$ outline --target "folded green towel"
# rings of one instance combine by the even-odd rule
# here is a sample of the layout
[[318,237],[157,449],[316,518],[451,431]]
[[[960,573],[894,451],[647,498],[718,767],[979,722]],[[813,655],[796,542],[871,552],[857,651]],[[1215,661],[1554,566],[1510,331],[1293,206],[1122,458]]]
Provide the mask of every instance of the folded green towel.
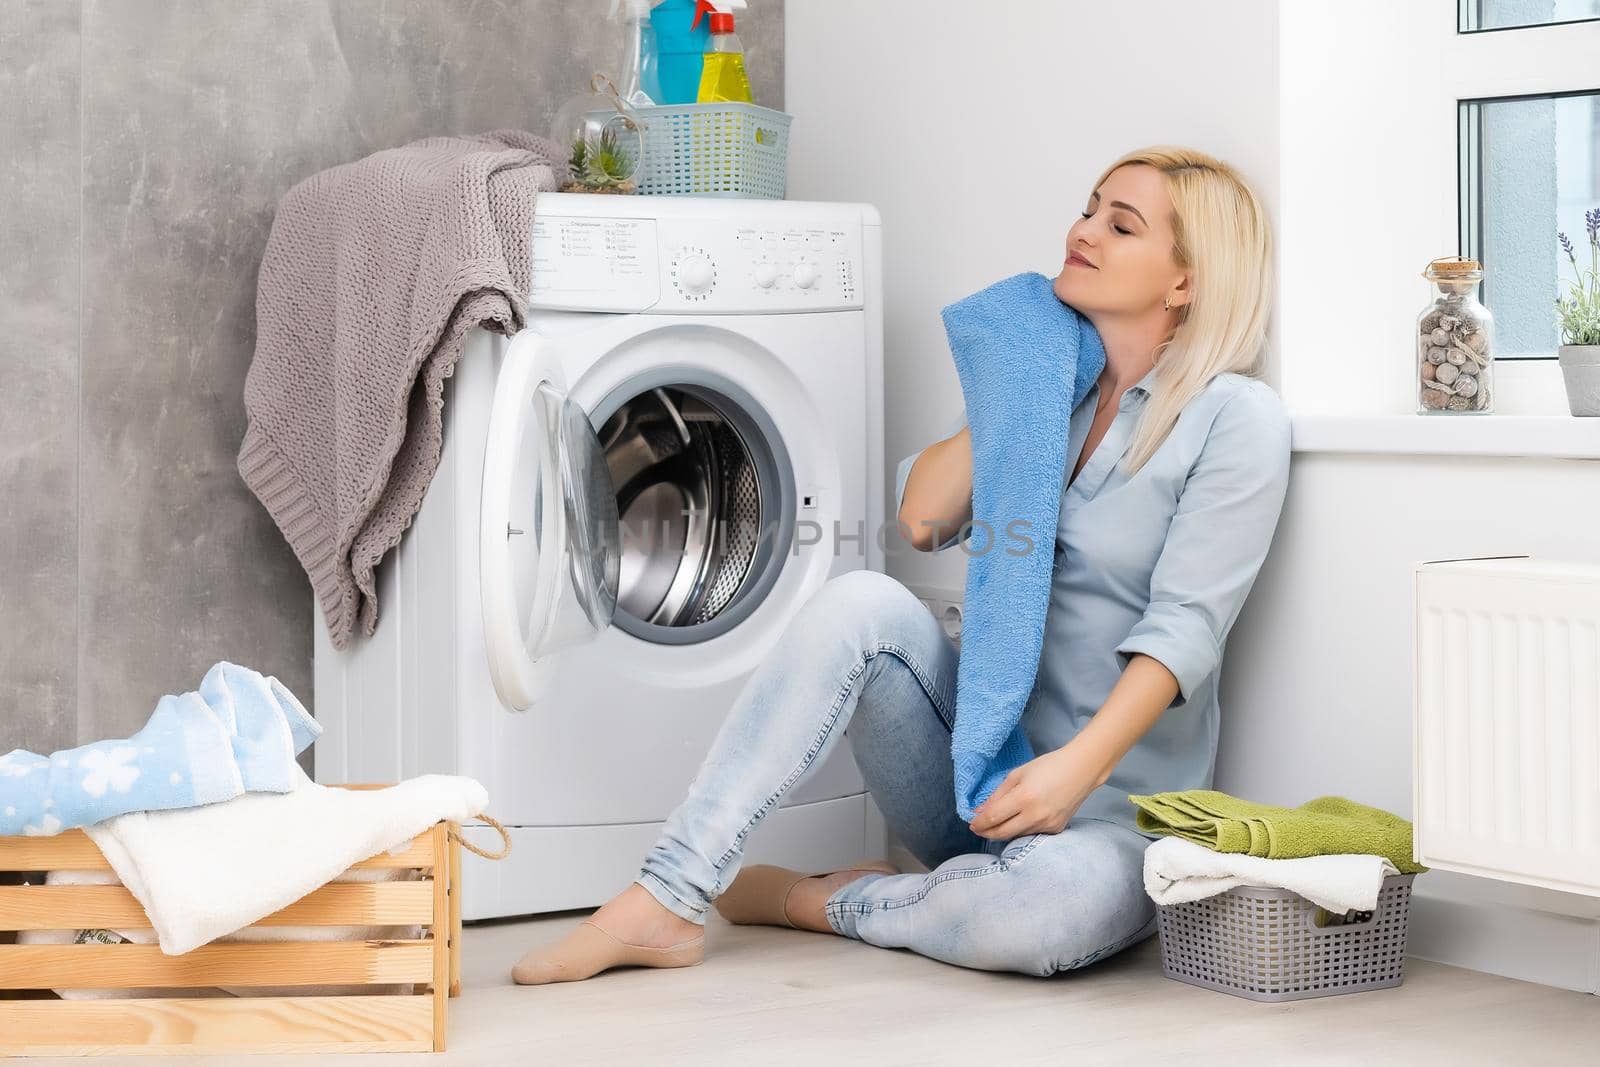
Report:
[[1140,830],[1185,838],[1218,852],[1241,853],[1259,857],[1287,859],[1329,854],[1380,854],[1391,860],[1402,874],[1429,870],[1412,859],[1412,823],[1392,813],[1336,796],[1318,797],[1296,808],[1275,807],[1242,799],[1214,790],[1187,790],[1147,795],[1130,795],[1128,799],[1137,806],[1136,823]]

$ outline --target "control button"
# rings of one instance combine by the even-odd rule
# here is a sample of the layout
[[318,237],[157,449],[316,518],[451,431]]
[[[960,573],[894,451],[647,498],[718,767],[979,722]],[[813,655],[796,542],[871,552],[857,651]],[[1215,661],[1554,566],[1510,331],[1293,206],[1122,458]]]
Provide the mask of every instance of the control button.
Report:
[[754,280],[756,285],[764,289],[770,289],[775,285],[777,278],[776,268],[770,263],[758,263],[754,269]]
[[700,255],[690,255],[679,263],[679,275],[683,290],[690,295],[697,296],[705,294],[711,289],[715,278],[713,266],[710,260]]
[[810,289],[816,286],[820,279],[820,275],[816,265],[808,261],[800,261],[795,264],[793,271],[794,283],[802,289]]

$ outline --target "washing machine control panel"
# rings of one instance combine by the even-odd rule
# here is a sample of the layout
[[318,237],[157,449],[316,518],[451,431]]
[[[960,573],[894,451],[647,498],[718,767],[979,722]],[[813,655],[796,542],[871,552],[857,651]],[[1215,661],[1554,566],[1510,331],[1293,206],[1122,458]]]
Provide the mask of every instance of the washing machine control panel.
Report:
[[731,243],[723,250],[731,272],[730,285],[745,297],[742,303],[750,308],[810,310],[860,307],[860,228],[818,221],[787,226],[736,225],[731,228]]
[[531,305],[546,309],[626,312],[741,313],[845,310],[862,307],[862,236],[860,224],[842,218],[800,217],[766,225],[748,218],[618,218],[536,215],[532,243],[533,265]]

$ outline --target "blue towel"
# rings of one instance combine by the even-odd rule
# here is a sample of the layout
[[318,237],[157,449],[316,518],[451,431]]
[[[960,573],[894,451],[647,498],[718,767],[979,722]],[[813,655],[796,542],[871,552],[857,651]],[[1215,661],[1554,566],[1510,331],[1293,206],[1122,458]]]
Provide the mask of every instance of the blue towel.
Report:
[[[1054,548],[1072,412],[1094,384],[1105,363],[1104,345],[1089,321],[1054,295],[1052,279],[1031,271],[1002,280],[942,310],[942,317],[964,395],[973,451],[973,528],[970,536],[952,749],[957,813],[966,822],[1012,770],[1035,757],[1019,721],[1035,681],[1053,575]],[[1020,520],[1029,523],[1021,532],[1035,544],[1025,555],[1007,526]]]
[[294,757],[319,736],[323,729],[279,680],[228,662],[219,662],[204,676],[198,691],[162,697],[144,727],[127,739],[100,741],[45,756],[18,749],[0,757],[0,835],[50,835],[131,812],[191,807],[231,799],[247,792],[289,792],[296,783]]

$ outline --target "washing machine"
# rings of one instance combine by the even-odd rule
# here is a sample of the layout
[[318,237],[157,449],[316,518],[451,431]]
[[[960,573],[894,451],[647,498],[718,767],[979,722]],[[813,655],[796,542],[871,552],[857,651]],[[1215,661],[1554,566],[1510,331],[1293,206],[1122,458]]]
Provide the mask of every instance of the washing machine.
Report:
[[[315,615],[314,710],[325,731],[313,749],[316,781],[387,783],[425,773],[469,774],[483,783],[514,847],[500,862],[465,856],[463,918],[476,919],[595,907],[624,888],[696,774],[731,704],[804,602],[828,579],[854,569],[883,570],[881,234],[876,210],[862,204],[541,193],[535,204],[530,312],[524,329],[509,337],[475,329],[445,390],[442,459],[414,523],[378,571],[379,628],[335,651],[319,611]],[[845,743],[794,785],[747,842],[747,860],[822,870],[886,852],[886,831]],[[490,848],[499,837],[475,823],[464,834]]]

